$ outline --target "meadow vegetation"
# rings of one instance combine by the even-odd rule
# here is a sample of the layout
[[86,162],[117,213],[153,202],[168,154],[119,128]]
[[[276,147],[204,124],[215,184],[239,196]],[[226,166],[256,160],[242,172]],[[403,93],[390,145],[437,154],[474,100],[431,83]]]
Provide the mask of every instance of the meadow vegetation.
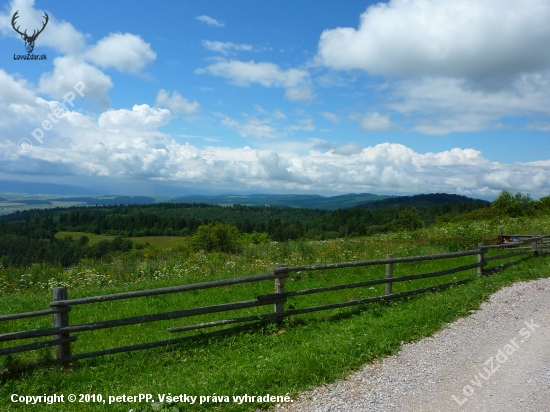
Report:
[[[301,390],[339,378],[366,363],[396,352],[401,344],[427,336],[474,309],[493,292],[514,282],[550,276],[548,257],[528,258],[513,267],[479,279],[474,269],[445,276],[393,284],[395,293],[465,279],[474,279],[467,284],[399,300],[291,317],[280,324],[270,324],[224,337],[196,340],[168,347],[90,359],[64,366],[51,364],[52,348],[0,358],[0,405],[12,394],[75,393],[100,393],[104,396],[145,393],[207,395],[295,395]],[[295,265],[376,259],[392,253],[395,257],[430,254],[475,248],[477,243],[497,236],[500,228],[507,234],[531,234],[531,227],[548,234],[550,223],[544,198],[538,202],[505,193],[498,198],[504,200],[485,211],[487,218],[465,214],[427,226],[414,209],[400,209],[393,230],[375,235],[322,240],[302,239],[280,242],[272,241],[267,233],[242,233],[234,226],[218,222],[201,225],[192,236],[181,237],[169,245],[155,245],[152,240],[125,250],[111,250],[100,258],[84,258],[69,267],[46,263],[0,266],[0,304],[5,314],[47,309],[53,287],[66,286],[71,298],[178,285],[271,272],[276,264]],[[71,325],[250,299],[273,292],[273,280],[213,289],[77,306],[70,313]],[[77,342],[71,344],[74,354],[195,334],[191,332],[169,334],[167,328],[236,317],[272,312],[273,308],[268,306],[217,314],[79,333]],[[384,278],[384,265],[370,267],[296,272],[285,283],[288,291]],[[269,404],[206,403],[202,405],[167,403],[153,407],[142,404],[103,405],[82,403],[69,410],[96,411],[177,411],[181,410],[252,411]],[[291,309],[366,298],[383,294],[384,284],[368,288],[342,290],[288,299],[285,308]],[[476,262],[476,255],[459,258],[396,264],[394,277],[431,272]],[[51,318],[24,319],[0,323],[0,333],[51,327]],[[13,410],[34,411],[59,411],[59,405],[28,406],[8,404]],[[83,234],[90,244],[116,241],[96,238],[93,234]],[[515,202],[522,203],[521,212],[508,207]],[[0,347],[14,346],[10,341]]]

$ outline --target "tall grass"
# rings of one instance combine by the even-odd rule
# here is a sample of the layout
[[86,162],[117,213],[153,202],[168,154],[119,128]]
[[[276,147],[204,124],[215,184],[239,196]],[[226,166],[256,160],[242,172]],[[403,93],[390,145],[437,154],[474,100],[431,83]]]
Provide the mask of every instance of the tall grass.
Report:
[[[549,276],[548,259],[543,257],[530,259],[512,268],[489,277],[477,278],[474,270],[436,278],[394,284],[394,292],[419,288],[466,278],[475,278],[469,284],[388,303],[371,304],[360,307],[308,314],[290,318],[281,325],[272,325],[222,338],[204,339],[166,348],[115,355],[81,361],[72,365],[20,369],[22,365],[52,358],[52,349],[0,358],[0,403],[5,410],[46,411],[110,411],[197,410],[245,411],[267,406],[263,404],[208,403],[200,405],[168,404],[162,405],[126,404],[107,405],[83,403],[59,406],[10,404],[9,397],[12,393],[35,395],[47,393],[100,393],[104,396],[145,393],[164,393],[197,395],[295,395],[300,390],[339,378],[364,363],[397,351],[401,343],[427,336],[460,316],[464,316],[497,289],[516,280]],[[78,266],[67,270],[38,265],[25,269],[2,269],[0,274],[4,287],[0,303],[6,313],[46,309],[51,299],[51,286],[66,285],[72,298],[271,272],[277,263],[296,265],[384,258],[390,252],[396,257],[440,253],[450,248],[446,243],[395,242],[390,239],[358,239],[273,243],[265,245],[248,245],[240,255],[194,253],[183,244],[171,249],[148,248],[117,256],[110,261],[84,261]],[[273,293],[273,281],[159,296],[76,306],[69,314],[71,324],[76,324],[252,299],[261,294]],[[272,312],[272,307],[260,307],[240,311],[80,333],[77,341],[71,345],[74,353],[79,353],[182,336],[169,334],[165,328],[233,317]],[[384,265],[379,266],[293,273],[286,283],[287,291],[384,278]],[[370,288],[352,289],[305,296],[288,300],[286,308],[298,308],[383,295],[383,284]],[[394,265],[395,276],[432,272],[475,262],[475,256],[445,260],[416,262]],[[51,327],[50,317],[0,323],[0,333]]]

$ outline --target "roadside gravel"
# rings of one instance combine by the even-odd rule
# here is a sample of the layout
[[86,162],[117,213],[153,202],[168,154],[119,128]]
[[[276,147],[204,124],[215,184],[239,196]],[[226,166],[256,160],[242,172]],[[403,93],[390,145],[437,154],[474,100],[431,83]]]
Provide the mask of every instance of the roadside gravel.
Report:
[[338,411],[366,412],[421,411],[517,411],[550,412],[550,278],[526,282],[520,282],[497,292],[481,305],[481,309],[472,313],[469,317],[458,320],[429,338],[403,345],[398,355],[386,358],[381,362],[368,365],[345,379],[304,393],[292,403],[276,406],[274,411],[281,412],[313,411],[317,412]]

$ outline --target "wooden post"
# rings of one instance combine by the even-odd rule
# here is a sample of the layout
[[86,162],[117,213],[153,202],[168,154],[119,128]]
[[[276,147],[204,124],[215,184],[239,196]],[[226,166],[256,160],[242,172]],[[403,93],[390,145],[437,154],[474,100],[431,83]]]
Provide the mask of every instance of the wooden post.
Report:
[[[393,278],[393,263],[390,263],[386,264],[386,279],[390,279]],[[392,294],[392,282],[389,282],[385,283],[385,295],[389,295]],[[392,254],[387,254],[385,259],[390,259],[394,257],[394,255]]]
[[[483,243],[478,243],[478,249],[480,249],[480,253],[476,256],[478,256],[478,263],[485,263],[484,254],[486,253],[487,249],[485,248]],[[482,276],[483,274],[483,266],[479,266],[477,269],[477,272],[478,276]]]
[[[275,284],[274,293],[278,294],[279,293],[284,293],[284,285],[286,277],[281,277],[279,278],[275,278]],[[284,311],[284,303],[275,303],[274,306],[274,313],[277,314],[281,315]],[[277,264],[276,267],[279,268],[283,268],[286,266],[282,264]]]
[[[56,353],[56,359],[61,360],[71,356],[70,342],[56,345],[55,349]],[[53,327],[64,327],[69,326],[68,312],[62,312],[53,314]],[[67,300],[68,298],[67,291],[66,287],[53,288],[53,300],[58,301]],[[54,339],[60,339],[69,338],[69,333],[54,335]]]
[[[532,251],[534,254],[534,256],[538,256],[538,240],[537,242],[536,240],[532,242]],[[536,238],[537,237],[535,228],[532,228],[532,238]]]
[[503,244],[504,243],[503,234],[503,229],[501,226],[499,229],[499,244]]

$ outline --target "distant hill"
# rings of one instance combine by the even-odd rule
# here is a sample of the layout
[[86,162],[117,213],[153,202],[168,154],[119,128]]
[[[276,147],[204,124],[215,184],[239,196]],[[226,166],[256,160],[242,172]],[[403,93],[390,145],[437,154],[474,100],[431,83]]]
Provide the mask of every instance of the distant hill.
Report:
[[359,205],[360,208],[372,210],[377,209],[384,209],[403,206],[432,206],[444,204],[471,203],[475,203],[482,207],[485,206],[489,206],[490,202],[483,200],[471,198],[461,195],[441,193],[435,193],[433,194],[421,194],[409,196],[402,196],[379,200]]
[[170,203],[200,203],[231,206],[235,204],[253,206],[284,206],[298,208],[306,208],[328,210],[333,210],[349,208],[362,204],[391,198],[394,196],[378,195],[368,193],[356,194],[350,194],[327,197],[316,195],[297,195],[293,194],[289,195],[260,194],[244,195],[226,195],[204,196],[195,195],[185,196],[169,200]]
[[19,204],[32,205],[52,205],[51,201],[46,200],[36,199],[19,199],[21,200],[17,200],[9,201],[9,203]]
[[156,203],[156,199],[151,197],[143,196],[108,196],[104,197],[72,197],[52,199],[51,200],[59,202],[84,202],[90,205],[108,205],[131,204],[151,204]]

